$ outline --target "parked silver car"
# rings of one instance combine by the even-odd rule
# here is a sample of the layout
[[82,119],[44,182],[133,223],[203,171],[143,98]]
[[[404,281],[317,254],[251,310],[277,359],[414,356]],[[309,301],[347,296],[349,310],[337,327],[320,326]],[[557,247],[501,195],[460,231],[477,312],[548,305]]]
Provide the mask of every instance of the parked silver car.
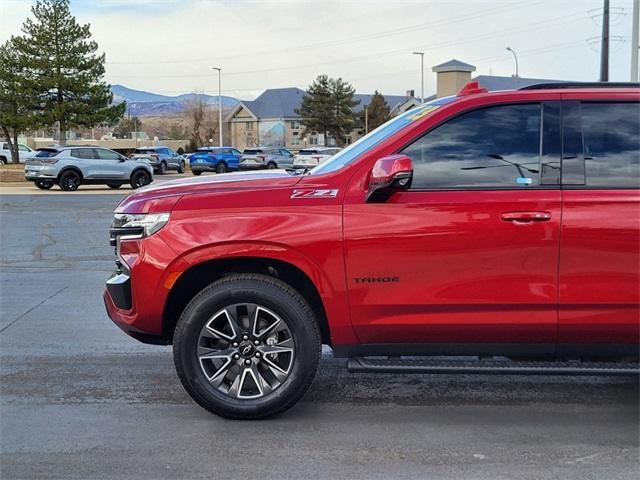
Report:
[[293,164],[293,168],[299,169],[300,168],[312,168],[322,163],[330,158],[342,149],[338,147],[315,147],[311,148],[307,148],[300,150],[298,154],[294,156]]
[[185,169],[186,163],[185,159],[180,155],[168,147],[160,146],[150,146],[144,147],[136,148],[132,156],[135,159],[147,159],[154,169],[154,172],[163,175],[169,170],[175,170],[179,173],[183,173]]
[[[10,163],[12,161],[12,157],[8,142],[0,142],[0,162],[4,164]],[[24,163],[26,159],[32,157],[36,152],[26,145],[18,142],[18,148],[19,162]]]
[[244,150],[240,158],[239,166],[239,170],[271,169],[282,168],[292,168],[294,155],[289,150],[279,147],[259,147],[255,148],[249,148]]
[[53,147],[40,148],[34,157],[27,159],[25,163],[25,177],[27,181],[32,181],[39,189],[49,189],[57,183],[63,191],[76,191],[81,184],[105,184],[114,189],[119,188],[124,184],[128,183],[134,188],[138,188],[153,182],[153,167],[145,160],[139,161],[130,159],[112,150],[93,146],[57,146]]

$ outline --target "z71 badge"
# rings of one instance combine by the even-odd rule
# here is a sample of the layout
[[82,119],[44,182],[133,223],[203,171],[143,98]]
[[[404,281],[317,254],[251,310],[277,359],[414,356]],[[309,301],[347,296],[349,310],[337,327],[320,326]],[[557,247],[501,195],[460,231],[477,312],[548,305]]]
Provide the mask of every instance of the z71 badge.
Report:
[[290,198],[335,198],[338,193],[338,189],[295,189]]

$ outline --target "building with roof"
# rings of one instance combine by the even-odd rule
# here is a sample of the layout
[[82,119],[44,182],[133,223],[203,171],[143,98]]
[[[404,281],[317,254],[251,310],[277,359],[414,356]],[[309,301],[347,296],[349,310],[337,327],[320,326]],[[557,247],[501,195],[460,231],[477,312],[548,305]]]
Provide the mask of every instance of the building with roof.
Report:
[[[230,112],[227,118],[231,126],[231,134],[232,144],[237,148],[241,149],[259,146],[284,146],[294,150],[319,143],[320,139],[314,135],[303,135],[303,128],[301,124],[301,117],[295,112],[300,106],[302,97],[306,92],[301,89],[293,87],[265,90],[259,97],[252,101],[242,101]],[[391,109],[392,116],[419,105],[419,100],[414,98],[410,91],[407,95],[388,95],[384,96]],[[367,94],[354,94],[354,100],[359,102],[354,111],[358,114],[369,104],[373,95]],[[357,138],[363,132],[355,131],[349,138]]]
[[[325,141],[315,135],[305,134],[301,122],[301,118],[295,111],[300,107],[302,96],[306,93],[301,89],[292,87],[265,90],[259,97],[252,101],[243,101],[234,107],[227,118],[230,125],[232,144],[239,149],[260,146],[283,146],[295,150]],[[509,90],[539,83],[562,82],[562,80],[556,80],[485,75],[471,76],[476,70],[475,66],[455,59],[433,66],[432,71],[436,73],[436,93],[424,101],[446,96],[455,95],[470,81],[478,81],[481,87],[491,90]],[[392,117],[419,105],[420,101],[416,99],[412,91],[408,91],[406,95],[384,95],[386,102],[390,106]],[[372,94],[355,94],[353,99],[360,102],[353,110],[359,114],[371,101]],[[356,129],[346,138],[349,143],[355,141],[365,133],[362,129]],[[332,139],[327,139],[327,144],[332,145]]]
[[533,78],[512,77],[485,75],[479,75],[472,78],[472,73],[476,70],[475,66],[454,59],[433,67],[432,71],[436,73],[436,94],[424,100],[429,100],[446,96],[455,95],[470,81],[478,81],[480,86],[490,91],[501,90],[510,90],[541,83],[554,83],[563,82],[563,80],[537,79]]

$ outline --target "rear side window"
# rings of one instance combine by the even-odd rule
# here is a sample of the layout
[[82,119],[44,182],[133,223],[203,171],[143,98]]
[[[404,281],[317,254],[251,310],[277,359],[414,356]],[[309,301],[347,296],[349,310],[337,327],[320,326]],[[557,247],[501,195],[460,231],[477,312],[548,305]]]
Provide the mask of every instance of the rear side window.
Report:
[[541,135],[541,104],[520,104],[488,107],[464,113],[433,129],[400,152],[412,158],[414,169],[412,189],[483,188],[520,188],[540,185],[539,174]]
[[71,155],[76,158],[85,159],[95,159],[93,149],[89,148],[76,148],[71,150]]
[[640,103],[581,103],[581,119],[583,135],[585,175],[586,185],[594,187],[633,188],[640,188]]

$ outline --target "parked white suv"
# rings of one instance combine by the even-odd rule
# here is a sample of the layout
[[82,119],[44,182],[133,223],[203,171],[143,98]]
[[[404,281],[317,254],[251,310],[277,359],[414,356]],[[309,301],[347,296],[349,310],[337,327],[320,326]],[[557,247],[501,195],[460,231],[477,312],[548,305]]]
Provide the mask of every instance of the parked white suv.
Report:
[[[18,149],[19,159],[20,163],[24,163],[26,159],[34,156],[37,152],[33,150],[25,144],[18,143]],[[0,163],[5,164],[12,162],[12,157],[8,142],[0,142]]]
[[294,156],[293,163],[293,168],[312,168],[322,163],[330,158],[341,150],[341,148],[333,147],[315,147],[313,148],[307,148],[300,150],[298,154]]

